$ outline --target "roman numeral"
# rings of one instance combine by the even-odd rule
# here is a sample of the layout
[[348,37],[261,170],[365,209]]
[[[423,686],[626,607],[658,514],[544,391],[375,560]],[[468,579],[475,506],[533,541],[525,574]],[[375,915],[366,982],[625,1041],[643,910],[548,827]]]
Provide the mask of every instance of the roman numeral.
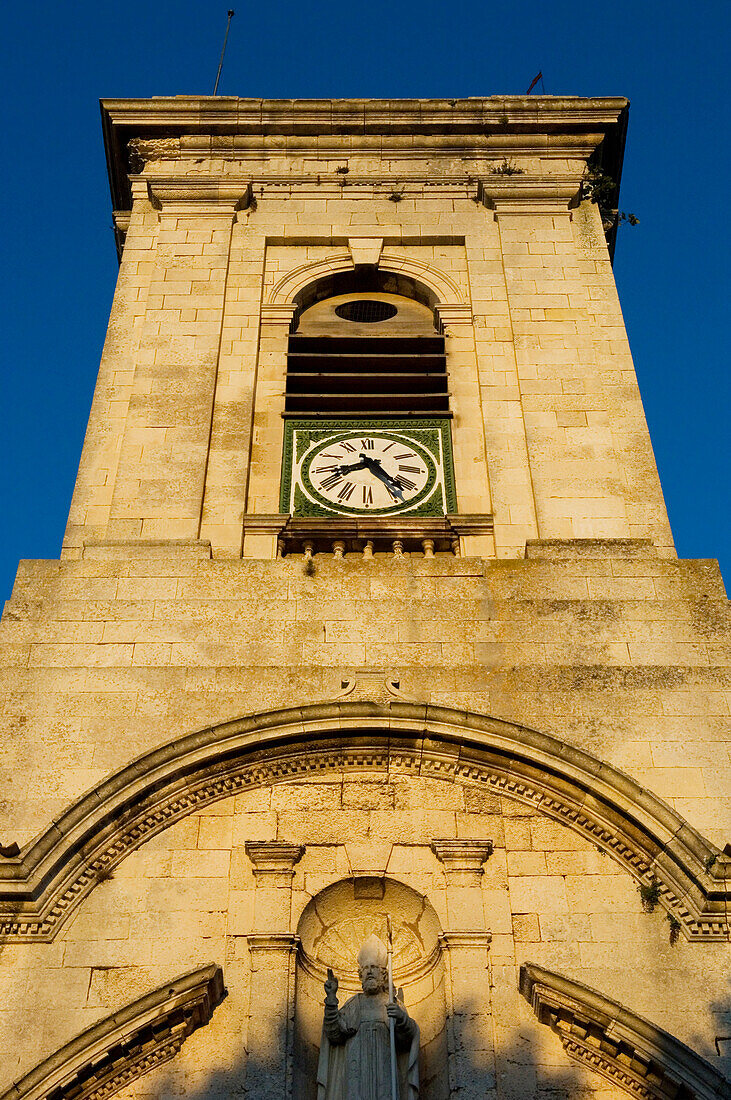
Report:
[[384,453],[389,450],[397,444],[395,442],[391,442],[387,446],[383,448]]
[[362,487],[363,505],[373,505],[373,498],[372,487],[363,485]]
[[407,459],[410,458],[414,458],[415,456],[413,452],[408,451],[403,453],[392,456],[397,460]]
[[416,486],[415,483],[404,477],[398,475],[393,479],[396,484],[403,490],[411,490],[417,487]]
[[361,448],[364,450],[374,450],[374,440],[370,438],[366,438],[361,440]]
[[355,484],[351,482],[347,482],[341,489],[338,494],[338,500],[345,501],[349,499],[353,492],[355,487]]
[[333,473],[323,480],[320,485],[320,490],[329,490],[331,489],[342,480],[342,475],[338,473]]
[[421,468],[413,466],[399,464],[399,470],[403,472],[408,473],[421,474],[422,472]]
[[[313,471],[313,475],[323,475],[327,473],[332,471],[336,471],[340,468],[338,464],[332,464],[319,467]],[[402,468],[406,467],[399,467]]]
[[351,453],[354,453],[356,449],[352,444],[347,441],[343,441],[338,445],[344,450]]

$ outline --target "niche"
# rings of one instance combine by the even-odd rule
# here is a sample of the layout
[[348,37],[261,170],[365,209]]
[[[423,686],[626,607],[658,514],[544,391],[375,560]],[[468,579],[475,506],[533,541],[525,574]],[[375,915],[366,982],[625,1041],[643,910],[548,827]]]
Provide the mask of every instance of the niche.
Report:
[[444,969],[439,937],[441,930],[436,913],[426,898],[398,881],[388,878],[360,877],[338,881],[314,897],[303,910],[297,931],[300,941],[296,972],[293,1093],[304,1100],[316,1100],[316,1076],[323,1015],[323,984],[330,966],[338,979],[340,1005],[360,990],[356,957],[362,943],[373,932],[386,942],[386,916],[390,913],[393,930],[395,987],[402,988],[405,1005],[421,1030],[420,1072],[421,1096],[426,1100],[449,1100]]

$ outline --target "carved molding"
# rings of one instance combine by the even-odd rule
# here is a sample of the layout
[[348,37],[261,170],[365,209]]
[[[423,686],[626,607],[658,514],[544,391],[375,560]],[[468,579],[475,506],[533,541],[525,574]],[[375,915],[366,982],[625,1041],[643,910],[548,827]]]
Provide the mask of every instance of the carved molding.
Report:
[[264,303],[261,307],[261,316],[262,324],[284,326],[288,331],[292,324],[296,311],[296,306],[289,303]]
[[274,841],[269,842],[249,841],[245,843],[245,851],[252,864],[255,877],[271,875],[282,876],[294,877],[294,867],[303,856],[305,849],[303,845]]
[[83,1032],[41,1063],[4,1093],[0,1100],[44,1100],[52,1096],[54,1100],[101,1100],[112,1095],[149,1071],[173,1058],[191,1033],[207,1023],[225,995],[222,970],[217,965],[211,964],[174,980],[112,1014]]
[[478,200],[498,215],[503,214],[525,214],[533,216],[539,214],[569,214],[569,208],[577,202],[581,184],[580,176],[538,177],[518,173],[510,175],[495,174],[481,180],[478,187]]
[[479,949],[489,949],[492,941],[492,933],[483,931],[452,931],[446,930],[441,933],[439,938],[441,946],[446,950],[452,951],[458,949],[474,950]]
[[[410,256],[384,251],[379,260],[379,271],[390,271],[411,277],[427,286],[438,300],[455,305],[464,305],[463,293],[447,273],[434,266]],[[336,253],[326,259],[301,265],[285,274],[269,293],[268,305],[286,305],[292,303],[296,296],[308,285],[335,273],[354,270],[353,258],[349,251]]]
[[459,302],[439,302],[436,307],[436,312],[442,326],[447,328],[451,326],[463,324],[472,325],[473,321],[472,307],[468,304]]
[[447,875],[462,874],[468,874],[477,878],[484,874],[484,865],[493,851],[493,842],[488,839],[433,839],[430,847],[444,867]]
[[251,202],[252,190],[250,181],[234,178],[197,176],[145,176],[150,201],[156,208],[173,215],[224,216],[232,217],[236,211],[246,209]]
[[288,954],[298,950],[300,942],[299,937],[291,933],[284,932],[280,933],[252,933],[247,934],[246,938],[251,952],[278,952]]
[[0,936],[17,941],[51,941],[65,920],[101,880],[130,853],[175,822],[217,800],[243,790],[311,775],[344,771],[428,776],[469,785],[478,785],[522,803],[578,832],[605,851],[641,883],[656,884],[660,903],[677,918],[689,940],[728,939],[731,861],[670,807],[622,772],[557,738],[487,716],[424,703],[341,700],[258,714],[196,732],[145,754],[80,798],[16,857],[0,858]]
[[673,1036],[595,990],[528,962],[520,968],[520,989],[539,1021],[557,1033],[568,1055],[632,1095],[647,1100],[728,1100],[731,1093],[728,1082],[715,1068]]

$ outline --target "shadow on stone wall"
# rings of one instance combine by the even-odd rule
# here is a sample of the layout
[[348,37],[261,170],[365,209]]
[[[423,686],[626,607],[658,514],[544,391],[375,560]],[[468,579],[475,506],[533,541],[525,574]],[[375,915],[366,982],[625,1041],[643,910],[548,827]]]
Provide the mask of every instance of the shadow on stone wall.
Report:
[[[467,1034],[465,1046],[457,1052],[458,1069],[449,1100],[572,1100],[591,1098],[595,1092],[605,1094],[611,1087],[601,1078],[573,1065],[551,1064],[541,1060],[537,1050],[546,1044],[539,1042],[538,1026],[529,1023],[516,1029],[516,1034],[498,1051],[495,1059],[471,1058]],[[252,1059],[247,1063],[246,1052],[242,1051],[240,1058],[214,1071],[204,1083],[196,1088],[188,1088],[182,1075],[172,1062],[166,1073],[154,1081],[141,1079],[136,1088],[124,1094],[125,1100],[133,1097],[148,1100],[220,1100],[285,1100],[277,1056],[262,1062]],[[303,1092],[300,1084],[291,1093],[292,1100],[313,1100],[316,1096],[315,1081]],[[557,1064],[565,1061],[558,1038],[554,1036],[549,1044]],[[274,1050],[284,1050],[285,1035],[281,1030],[272,1045]],[[422,1092],[420,1100],[433,1100],[434,1086]]]
[[691,1045],[717,1070],[731,1080],[731,977],[728,977],[728,994],[720,999],[711,1001],[708,1007],[708,1012],[710,1023],[709,1031],[713,1037],[709,1043],[708,1034],[695,1036]]

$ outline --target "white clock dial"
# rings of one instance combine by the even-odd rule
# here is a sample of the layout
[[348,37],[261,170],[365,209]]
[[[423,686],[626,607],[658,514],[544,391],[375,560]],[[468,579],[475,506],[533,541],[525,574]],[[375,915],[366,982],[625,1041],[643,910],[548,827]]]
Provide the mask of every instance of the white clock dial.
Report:
[[423,495],[434,475],[433,464],[421,449],[409,440],[368,431],[354,435],[335,437],[312,448],[303,461],[303,474],[312,491],[336,510],[367,513],[404,508]]

